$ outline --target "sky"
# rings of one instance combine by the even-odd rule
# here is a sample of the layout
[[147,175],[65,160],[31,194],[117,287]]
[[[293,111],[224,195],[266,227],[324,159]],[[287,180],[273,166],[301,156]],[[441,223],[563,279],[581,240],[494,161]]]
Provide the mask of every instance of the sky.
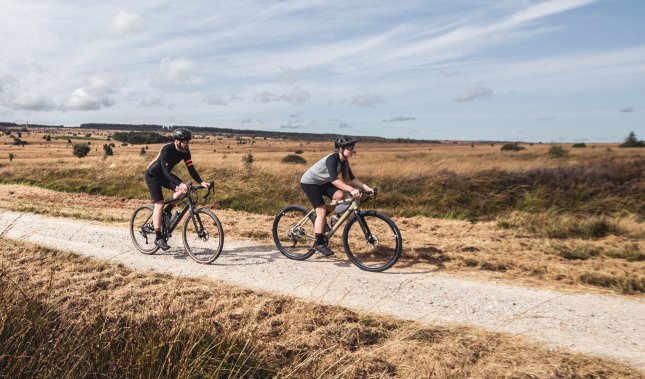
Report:
[[0,121],[75,126],[88,122],[204,126],[227,128],[447,140],[492,140],[545,142],[620,142],[633,130],[639,139],[645,139],[645,0],[422,0],[381,1],[359,0],[215,1],[193,0],[184,2],[164,0],[115,1],[71,0],[60,1],[0,0]]

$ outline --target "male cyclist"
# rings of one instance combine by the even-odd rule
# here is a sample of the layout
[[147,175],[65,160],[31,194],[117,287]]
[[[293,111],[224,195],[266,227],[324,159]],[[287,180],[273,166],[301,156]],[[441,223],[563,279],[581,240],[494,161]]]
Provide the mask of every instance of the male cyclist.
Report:
[[349,192],[354,197],[360,197],[360,192],[356,187],[372,192],[374,190],[354,176],[349,165],[349,158],[355,154],[355,144],[359,141],[351,137],[340,136],[335,139],[335,151],[318,161],[304,173],[300,181],[301,187],[317,212],[314,227],[316,239],[314,249],[326,256],[334,254],[327,245],[328,241],[324,233],[327,213],[331,210],[325,206],[323,195],[333,200],[341,200],[345,198],[345,192]]
[[162,212],[167,212],[167,216],[170,217],[171,210],[175,204],[171,202],[164,211],[163,206],[164,200],[161,187],[173,190],[173,199],[177,199],[188,192],[188,186],[180,179],[170,171],[183,159],[191,176],[196,182],[207,188],[210,186],[210,183],[204,182],[199,175],[193,165],[189,148],[189,144],[193,134],[188,129],[182,128],[178,128],[173,131],[174,142],[164,145],[153,161],[148,165],[145,179],[154,204],[153,220],[153,224],[156,235],[155,244],[163,250],[167,250],[170,248],[161,232]]

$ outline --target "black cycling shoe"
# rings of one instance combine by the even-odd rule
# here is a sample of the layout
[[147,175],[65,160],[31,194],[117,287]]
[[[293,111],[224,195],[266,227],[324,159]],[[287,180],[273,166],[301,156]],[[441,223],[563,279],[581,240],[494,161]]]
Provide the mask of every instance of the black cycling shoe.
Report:
[[334,254],[334,253],[326,244],[324,245],[316,245],[315,244],[314,249],[319,252],[324,256],[330,256]]
[[160,238],[155,240],[155,245],[165,251],[171,248],[169,246],[164,238]]

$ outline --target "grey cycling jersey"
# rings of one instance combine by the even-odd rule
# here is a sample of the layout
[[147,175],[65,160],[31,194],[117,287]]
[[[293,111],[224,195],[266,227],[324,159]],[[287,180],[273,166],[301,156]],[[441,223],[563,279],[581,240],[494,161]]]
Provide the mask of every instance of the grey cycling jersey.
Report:
[[[342,169],[340,157],[338,152],[334,152],[324,157],[309,168],[303,175],[300,182],[304,184],[312,184],[319,185],[332,182],[337,179]],[[350,180],[355,179],[348,162],[348,175]]]

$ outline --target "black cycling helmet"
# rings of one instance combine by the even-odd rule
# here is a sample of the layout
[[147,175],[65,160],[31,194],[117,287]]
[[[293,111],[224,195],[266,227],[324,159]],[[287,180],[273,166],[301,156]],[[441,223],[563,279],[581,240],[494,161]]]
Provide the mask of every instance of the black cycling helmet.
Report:
[[174,139],[182,141],[187,141],[192,139],[192,134],[188,129],[184,128],[178,128],[173,131],[173,135]]
[[346,148],[344,147],[355,145],[358,141],[358,140],[352,137],[344,136],[338,136],[335,140],[335,148]]

